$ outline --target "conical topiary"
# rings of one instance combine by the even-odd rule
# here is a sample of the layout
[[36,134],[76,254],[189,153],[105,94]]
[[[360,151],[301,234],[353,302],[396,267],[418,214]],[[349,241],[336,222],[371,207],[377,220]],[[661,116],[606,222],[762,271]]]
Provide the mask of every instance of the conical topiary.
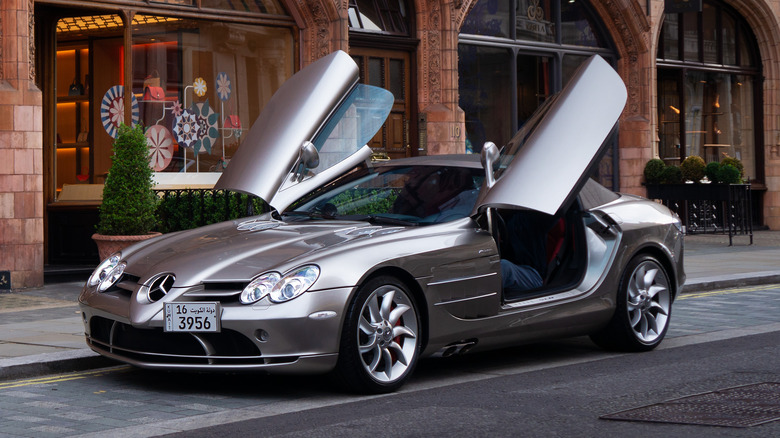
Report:
[[155,213],[158,199],[153,190],[152,170],[149,163],[147,140],[140,124],[132,128],[122,124],[119,128],[117,137],[114,142],[112,164],[104,186],[102,204],[99,209],[99,221],[96,232],[105,235],[142,235],[150,233],[156,222]]

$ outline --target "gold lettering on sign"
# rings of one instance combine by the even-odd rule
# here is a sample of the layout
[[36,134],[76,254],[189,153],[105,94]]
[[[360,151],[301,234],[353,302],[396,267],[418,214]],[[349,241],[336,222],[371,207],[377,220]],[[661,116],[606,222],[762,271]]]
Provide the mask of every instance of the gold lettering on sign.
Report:
[[540,4],[540,0],[532,0],[532,4],[528,7],[527,12],[527,16],[530,20],[537,21],[542,21],[544,18],[544,12]]

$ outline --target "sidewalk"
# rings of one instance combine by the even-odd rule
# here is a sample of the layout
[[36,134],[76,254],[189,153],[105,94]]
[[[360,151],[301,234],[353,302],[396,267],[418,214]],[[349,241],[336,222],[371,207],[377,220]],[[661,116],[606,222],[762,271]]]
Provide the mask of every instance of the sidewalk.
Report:
[[[21,292],[0,294],[0,381],[53,373],[87,369],[115,365],[114,361],[99,356],[86,347],[83,332],[83,326],[76,302],[84,280],[45,284],[43,288]],[[721,288],[780,282],[780,231],[759,231],[754,233],[754,244],[749,246],[749,236],[734,236],[733,246],[728,246],[728,236],[714,235],[686,235],[684,259],[687,277],[684,293],[688,293]]]

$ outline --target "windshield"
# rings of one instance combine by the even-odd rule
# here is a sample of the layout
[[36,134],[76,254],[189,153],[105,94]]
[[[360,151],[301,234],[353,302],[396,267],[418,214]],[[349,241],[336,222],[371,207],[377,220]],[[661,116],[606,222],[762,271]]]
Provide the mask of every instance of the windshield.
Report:
[[446,222],[468,216],[473,208],[484,177],[482,169],[430,165],[432,166],[385,166],[374,168],[362,167],[305,196],[295,203],[285,214],[289,218],[295,217],[358,220],[405,225],[424,225]]

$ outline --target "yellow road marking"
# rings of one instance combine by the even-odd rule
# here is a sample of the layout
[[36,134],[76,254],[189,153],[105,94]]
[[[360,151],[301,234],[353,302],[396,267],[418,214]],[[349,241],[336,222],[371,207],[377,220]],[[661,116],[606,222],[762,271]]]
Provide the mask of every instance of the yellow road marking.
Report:
[[726,289],[681,295],[677,298],[681,300],[685,299],[700,298],[721,295],[753,292],[780,288],[780,284],[773,284],[769,285],[763,285],[739,288]]
[[49,384],[81,379],[110,373],[127,371],[132,368],[129,366],[122,366],[114,368],[88,371],[51,376],[40,378],[36,378],[5,382],[0,382],[0,390],[7,389],[38,385]]

